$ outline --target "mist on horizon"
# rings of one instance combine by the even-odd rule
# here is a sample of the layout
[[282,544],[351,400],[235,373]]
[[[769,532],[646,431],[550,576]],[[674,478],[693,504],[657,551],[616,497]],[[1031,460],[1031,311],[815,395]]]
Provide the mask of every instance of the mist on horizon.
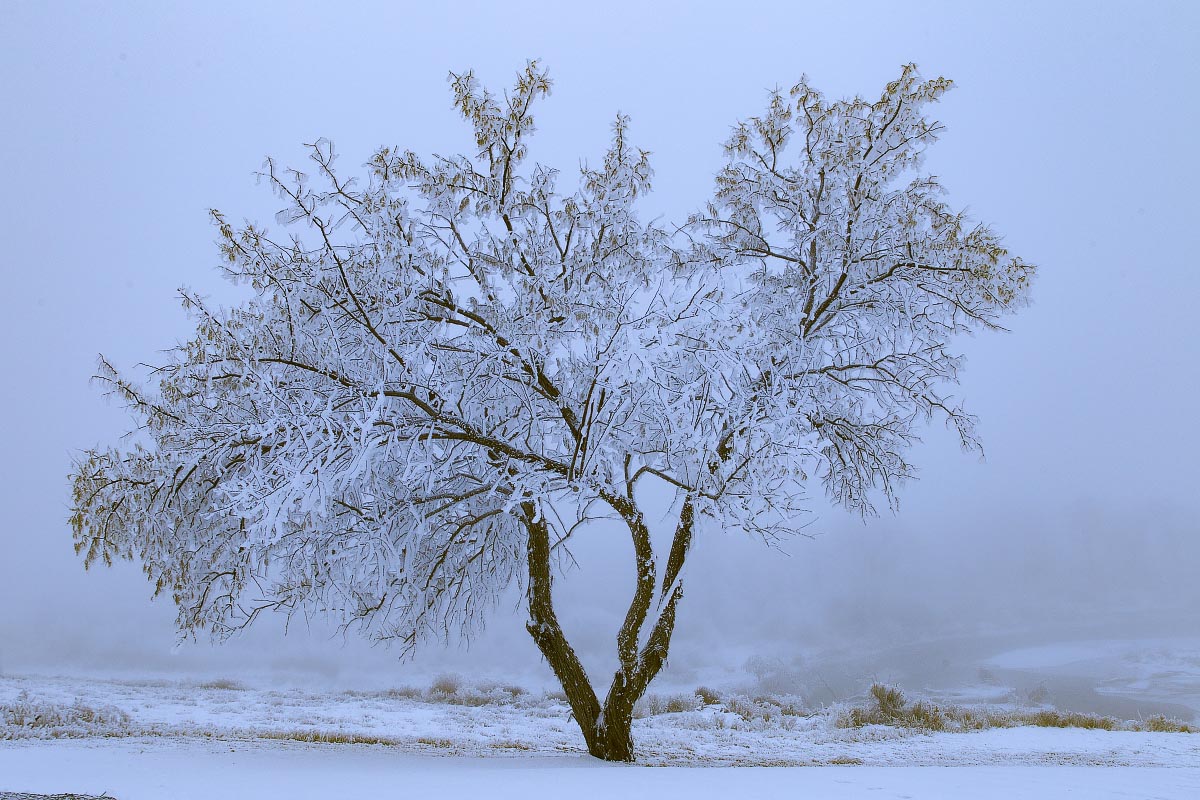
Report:
[[[203,639],[177,647],[169,596],[154,600],[137,564],[85,570],[71,550],[66,475],[79,449],[115,441],[128,426],[122,411],[87,384],[99,350],[125,367],[148,361],[189,332],[174,289],[185,284],[229,304],[239,297],[210,266],[218,259],[205,209],[270,223],[277,203],[251,176],[265,153],[300,166],[300,143],[329,135],[350,167],[384,144],[446,154],[470,148],[469,130],[453,118],[445,73],[476,65],[489,85],[503,87],[528,56],[541,56],[557,82],[542,106],[531,155],[569,172],[583,159],[597,160],[616,111],[632,112],[631,137],[653,152],[657,187],[644,210],[680,220],[706,199],[729,125],[764,108],[767,88],[810,76],[829,96],[874,95],[910,60],[959,84],[934,113],[948,128],[927,163],[949,186],[949,201],[1008,234],[1005,243],[1041,266],[1032,306],[1007,321],[1012,330],[954,343],[969,355],[958,396],[980,417],[986,460],[963,452],[936,424],[911,455],[921,477],[902,490],[900,511],[864,519],[831,507],[812,484],[813,523],[777,549],[738,535],[707,531],[697,541],[664,682],[745,676],[754,657],[787,663],[855,657],[857,671],[889,670],[888,654],[907,644],[964,639],[998,651],[1056,641],[1200,637],[1200,496],[1195,491],[1200,433],[1193,423],[1200,347],[1193,316],[1200,280],[1181,242],[1197,216],[1197,165],[1190,153],[1200,73],[1192,48],[1200,17],[1186,4],[1146,10],[1104,5],[1086,16],[1043,8],[935,10],[949,32],[936,36],[923,19],[882,6],[866,21],[837,9],[806,10],[807,23],[831,31],[796,50],[790,32],[741,18],[640,9],[641,27],[594,10],[540,15],[520,32],[498,40],[492,10],[471,8],[462,38],[414,37],[398,52],[383,49],[369,14],[326,20],[346,41],[371,40],[335,63],[313,65],[314,33],[278,10],[241,9],[227,21],[193,24],[186,13],[148,5],[140,15],[89,11],[52,20],[34,5],[6,8],[0,60],[5,108],[19,109],[3,213],[9,246],[2,257],[10,292],[0,338],[8,374],[0,404],[9,425],[0,548],[0,671],[187,674],[295,674],[333,683],[403,683],[408,675],[445,671],[550,677],[526,631],[519,594],[509,591],[476,642],[424,647],[412,664],[316,619],[269,619],[219,648]],[[580,534],[571,548],[579,566],[556,576],[561,618],[595,681],[603,684],[614,668],[613,642],[634,580],[628,539],[602,524]],[[457,24],[447,11],[423,10],[413,20],[435,31]],[[833,31],[854,31],[864,42],[850,59]],[[584,42],[563,43],[564,30],[596,29]],[[761,39],[751,52],[727,43]]]

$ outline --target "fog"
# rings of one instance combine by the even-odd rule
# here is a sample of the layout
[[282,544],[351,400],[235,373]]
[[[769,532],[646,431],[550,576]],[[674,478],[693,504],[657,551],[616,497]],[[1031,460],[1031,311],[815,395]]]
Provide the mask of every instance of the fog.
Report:
[[[385,682],[418,668],[548,675],[525,631],[518,597],[507,598],[478,642],[423,652],[415,665],[400,664],[394,652],[333,636],[322,622],[295,620],[284,638],[277,620],[217,649],[203,641],[176,646],[169,599],[155,601],[136,564],[84,572],[70,545],[67,474],[74,453],[121,436],[128,422],[88,381],[99,351],[123,368],[150,361],[190,330],[174,290],[184,285],[229,303],[239,295],[219,278],[207,208],[270,223],[275,199],[252,176],[266,154],[299,166],[305,142],[330,137],[348,169],[384,144],[446,154],[472,147],[451,106],[446,73],[473,67],[494,88],[504,87],[528,57],[544,59],[556,86],[541,108],[531,158],[569,170],[582,158],[599,159],[615,112],[631,114],[633,140],[652,152],[657,181],[644,213],[678,220],[706,200],[730,125],[763,109],[767,91],[808,75],[827,95],[876,94],[909,60],[958,84],[935,112],[948,129],[927,162],[950,190],[949,201],[1001,230],[1011,251],[1041,266],[1032,307],[1009,320],[1012,331],[960,342],[969,362],[958,395],[980,419],[987,459],[963,453],[938,426],[912,454],[921,478],[904,488],[900,512],[862,520],[827,505],[813,485],[814,523],[776,550],[732,534],[708,533],[697,543],[669,671],[681,679],[743,664],[754,655],[790,660],[812,652],[873,652],[903,643],[988,635],[1031,644],[1056,637],[1200,635],[1200,506],[1196,409],[1200,340],[1193,323],[1200,282],[1192,239],[1200,209],[1195,141],[1200,103],[1200,11],[1192,3],[932,4],[598,3],[582,7],[457,3],[441,8],[230,5],[6,3],[0,13],[0,98],[4,112],[2,381],[3,469],[0,485],[0,670],[218,672],[277,670]],[[557,579],[564,622],[594,673],[604,675],[633,576],[628,541],[599,525],[574,545],[579,567]]]

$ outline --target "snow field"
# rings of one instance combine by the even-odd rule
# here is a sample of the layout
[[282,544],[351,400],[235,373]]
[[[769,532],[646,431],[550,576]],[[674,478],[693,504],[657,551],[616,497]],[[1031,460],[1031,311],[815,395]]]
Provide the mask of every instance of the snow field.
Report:
[[520,800],[546,797],[687,800],[710,798],[819,798],[823,800],[941,800],[945,798],[987,800],[1086,798],[1090,800],[1191,800],[1200,795],[1200,769],[1158,769],[1131,767],[1025,766],[900,767],[842,766],[819,768],[649,768],[606,764],[584,756],[539,756],[514,759],[421,756],[376,746],[354,747],[284,743],[121,739],[115,740],[32,741],[0,744],[0,778],[6,790],[43,792],[88,791],[124,800],[211,800],[216,797],[261,800],[328,800],[332,798],[420,797]]
[[[298,688],[258,689],[233,682],[151,682],[0,676],[0,737],[5,747],[121,739],[164,747],[171,742],[228,743],[237,746],[313,746],[346,753],[369,746],[397,754],[523,758],[583,754],[582,739],[565,703],[553,694],[532,694],[501,686],[459,687],[453,692],[408,689],[342,692]],[[745,717],[729,711],[730,702],[677,713],[661,713],[635,720],[634,733],[639,763],[660,766],[798,766],[835,765],[898,766],[1065,765],[1200,768],[1200,736],[1193,734],[1022,727],[965,732],[925,732],[910,728],[871,724],[858,728],[841,728],[838,708],[802,715],[796,712]]]

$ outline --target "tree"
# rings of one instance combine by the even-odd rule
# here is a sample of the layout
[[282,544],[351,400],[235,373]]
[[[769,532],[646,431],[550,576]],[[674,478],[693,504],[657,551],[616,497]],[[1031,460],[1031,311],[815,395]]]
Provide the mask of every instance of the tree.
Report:
[[[648,154],[629,144],[627,118],[618,116],[601,166],[583,166],[573,192],[559,189],[560,172],[528,160],[534,101],[551,90],[546,72],[531,62],[502,98],[483,90],[471,72],[451,76],[455,106],[474,130],[477,153],[427,158],[385,147],[373,155],[365,183],[339,176],[329,142],[311,144],[314,177],[267,162],[264,175],[286,206],[278,215],[284,237],[252,224],[236,228],[214,209],[225,276],[252,289],[250,300],[223,312],[183,291],[196,336],[169,351],[144,388],[101,358],[99,374],[138,422],[134,444],[86,451],[73,471],[73,537],[86,561],[139,560],[157,592],[172,593],[180,632],[227,636],[267,612],[320,611],[407,652],[425,641],[472,635],[504,589],[517,582],[527,597],[529,633],[560,681],[591,754],[609,760],[633,760],[632,708],[667,660],[691,542],[704,529],[733,529],[771,540],[794,532],[810,476],[845,508],[867,514],[913,473],[904,455],[928,419],[945,419],[968,449],[979,447],[970,416],[944,393],[962,362],[948,347],[955,334],[989,328],[1025,302],[1034,267],[1007,253],[996,234],[943,204],[937,179],[917,173],[924,151],[943,129],[922,111],[951,87],[946,79],[923,81],[910,64],[874,103],[859,98],[829,102],[803,80],[788,93],[772,92],[766,112],[734,127],[710,203],[673,231],[638,219],[637,204],[652,182]],[[570,538],[603,515],[620,521],[633,543],[635,589],[615,642],[619,667],[602,702],[557,620],[551,582]],[[642,506],[650,482],[674,492],[678,514],[668,552],[656,554]]]

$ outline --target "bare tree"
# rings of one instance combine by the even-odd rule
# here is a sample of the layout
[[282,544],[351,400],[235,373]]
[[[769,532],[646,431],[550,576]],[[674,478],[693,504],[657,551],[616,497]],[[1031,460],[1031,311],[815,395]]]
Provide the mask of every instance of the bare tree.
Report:
[[[956,333],[987,328],[1026,300],[1033,267],[1007,253],[994,232],[944,205],[937,180],[917,174],[923,152],[942,129],[922,112],[951,86],[906,67],[877,100],[827,101],[804,81],[733,131],[711,203],[675,231],[639,221],[636,201],[651,188],[648,154],[629,144],[627,118],[617,117],[602,165],[582,168],[574,191],[559,190],[559,172],[527,159],[534,101],[551,89],[547,74],[532,62],[502,98],[481,89],[471,72],[452,76],[454,103],[475,132],[475,154],[426,158],[386,147],[373,155],[365,183],[339,176],[329,142],[311,144],[312,176],[266,163],[265,175],[284,203],[278,236],[255,224],[236,229],[214,210],[226,277],[253,290],[251,300],[224,312],[185,292],[196,336],[171,350],[143,388],[100,359],[100,375],[138,421],[133,445],[87,451],[73,472],[75,541],[87,564],[121,558],[140,561],[157,590],[173,594],[180,632],[210,631],[219,638],[250,624],[263,612],[323,612],[407,652],[424,641],[472,634],[506,587],[518,582],[527,594],[529,632],[561,683],[590,752],[603,759],[632,761],[632,708],[667,659],[691,543],[703,528],[737,529],[772,540],[795,531],[811,475],[844,507],[867,514],[875,495],[890,503],[911,469],[904,454],[926,420],[945,419],[968,449],[978,447],[970,417],[941,390],[955,381],[961,358],[947,348]],[[603,516],[620,520],[632,541],[636,586],[616,641],[619,667],[602,702],[556,617],[551,584],[568,538]],[[655,553],[642,505],[647,481],[674,491],[678,516],[668,553]]]

